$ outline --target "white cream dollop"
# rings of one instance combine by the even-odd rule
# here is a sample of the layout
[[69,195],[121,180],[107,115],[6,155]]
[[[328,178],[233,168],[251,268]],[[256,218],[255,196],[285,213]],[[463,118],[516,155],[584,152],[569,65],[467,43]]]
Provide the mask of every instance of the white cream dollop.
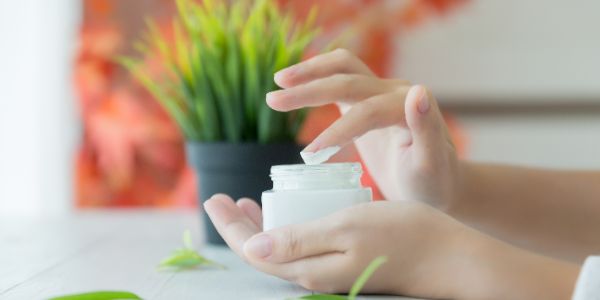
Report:
[[338,152],[341,148],[338,146],[332,146],[320,150],[315,152],[299,152],[305,164],[310,165],[316,165],[325,162]]

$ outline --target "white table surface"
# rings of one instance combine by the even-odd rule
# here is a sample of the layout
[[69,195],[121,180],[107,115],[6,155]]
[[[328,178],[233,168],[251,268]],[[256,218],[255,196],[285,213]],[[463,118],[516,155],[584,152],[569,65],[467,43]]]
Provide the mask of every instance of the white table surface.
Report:
[[[162,211],[140,210],[80,212],[64,217],[27,219],[8,217],[0,217],[0,299],[45,299],[53,296],[99,290],[123,290],[133,292],[146,299],[281,299],[310,294],[307,290],[286,281],[258,272],[247,265],[226,247],[203,246],[199,243],[201,227],[196,211]],[[157,271],[155,267],[160,260],[170,254],[173,249],[182,246],[182,234],[185,229],[191,229],[196,243],[202,254],[227,266],[228,270],[202,269],[177,272]],[[364,296],[359,299],[410,299],[390,296]]]

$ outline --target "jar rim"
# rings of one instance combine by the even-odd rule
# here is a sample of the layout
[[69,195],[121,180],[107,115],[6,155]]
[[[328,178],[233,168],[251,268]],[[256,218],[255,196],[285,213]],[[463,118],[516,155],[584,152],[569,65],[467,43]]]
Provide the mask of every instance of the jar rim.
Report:
[[339,173],[362,174],[362,168],[360,163],[354,162],[348,163],[329,163],[313,165],[299,164],[280,165],[276,165],[271,167],[271,177],[275,176],[298,175],[309,175],[324,174]]

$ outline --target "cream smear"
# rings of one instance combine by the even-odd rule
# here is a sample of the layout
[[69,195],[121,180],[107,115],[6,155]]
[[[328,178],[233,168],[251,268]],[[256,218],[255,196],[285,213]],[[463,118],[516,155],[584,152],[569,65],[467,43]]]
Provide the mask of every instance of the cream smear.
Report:
[[332,146],[320,150],[315,152],[300,152],[301,157],[306,165],[317,165],[325,162],[328,160],[340,150],[340,146]]

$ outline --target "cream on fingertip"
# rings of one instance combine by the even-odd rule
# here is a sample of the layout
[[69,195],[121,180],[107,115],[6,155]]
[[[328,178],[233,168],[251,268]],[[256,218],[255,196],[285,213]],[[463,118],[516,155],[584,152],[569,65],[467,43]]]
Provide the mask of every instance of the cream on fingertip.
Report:
[[339,146],[331,146],[314,152],[302,151],[300,154],[305,164],[310,165],[315,165],[323,163],[330,159],[334,155],[342,148]]

